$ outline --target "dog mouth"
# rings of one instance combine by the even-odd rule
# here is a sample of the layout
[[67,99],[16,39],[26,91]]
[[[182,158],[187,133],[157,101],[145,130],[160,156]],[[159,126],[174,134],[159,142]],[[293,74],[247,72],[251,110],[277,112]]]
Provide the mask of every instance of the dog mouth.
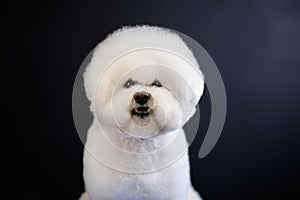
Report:
[[134,116],[137,116],[141,118],[142,119],[143,119],[150,116],[153,112],[154,111],[147,106],[137,106],[136,108],[132,109],[131,113],[133,117]]

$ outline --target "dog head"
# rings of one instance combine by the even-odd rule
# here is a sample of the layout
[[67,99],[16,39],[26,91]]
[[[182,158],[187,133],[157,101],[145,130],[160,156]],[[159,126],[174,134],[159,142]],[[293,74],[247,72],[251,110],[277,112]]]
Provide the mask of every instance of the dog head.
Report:
[[[93,57],[84,75],[86,93],[91,102],[91,109],[101,126],[106,126],[133,137],[145,138],[167,133],[182,127],[195,112],[195,106],[199,100],[202,94],[204,85],[203,78],[193,55],[182,40],[175,34],[161,28],[153,27],[145,27],[143,28],[132,28],[123,32],[119,31],[112,35],[98,46],[93,53]],[[148,43],[155,47],[148,48]],[[119,47],[124,51],[119,51]]]

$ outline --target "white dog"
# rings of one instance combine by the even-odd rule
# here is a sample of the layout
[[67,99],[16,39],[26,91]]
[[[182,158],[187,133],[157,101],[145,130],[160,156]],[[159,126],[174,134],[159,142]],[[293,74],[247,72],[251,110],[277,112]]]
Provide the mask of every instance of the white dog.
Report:
[[135,27],[125,27],[116,31],[109,36],[95,48],[92,58],[84,74],[84,84],[87,96],[91,103],[91,110],[94,116],[94,120],[88,132],[84,155],[84,178],[86,191],[80,199],[103,200],[197,200],[201,198],[191,185],[189,163],[187,150],[188,146],[182,126],[195,114],[195,107],[203,93],[204,79],[197,62],[192,52],[181,38],[174,32],[163,28],[147,26],[137,26]]

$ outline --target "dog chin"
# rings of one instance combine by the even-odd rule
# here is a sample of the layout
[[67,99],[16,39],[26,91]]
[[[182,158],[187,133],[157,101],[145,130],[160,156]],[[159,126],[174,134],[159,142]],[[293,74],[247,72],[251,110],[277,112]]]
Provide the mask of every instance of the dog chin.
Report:
[[152,122],[152,114],[149,112],[153,112],[152,110],[148,112],[142,113],[138,113],[135,108],[134,110],[131,111],[131,119],[136,125],[147,128],[147,126],[149,126]]
[[159,135],[164,127],[164,124],[160,122],[156,119],[155,110],[145,106],[146,107],[138,107],[131,109],[130,113],[130,117],[127,122],[124,126],[119,127],[120,129],[125,135],[138,138],[146,138],[153,137]]
[[121,132],[128,136],[139,138],[149,138],[157,136],[162,135],[168,132],[171,132],[177,129],[181,126],[178,116],[174,116],[170,113],[166,113],[165,110],[158,106],[150,107],[144,107],[140,108],[140,107],[131,108],[129,117],[126,122],[118,128],[122,131]]

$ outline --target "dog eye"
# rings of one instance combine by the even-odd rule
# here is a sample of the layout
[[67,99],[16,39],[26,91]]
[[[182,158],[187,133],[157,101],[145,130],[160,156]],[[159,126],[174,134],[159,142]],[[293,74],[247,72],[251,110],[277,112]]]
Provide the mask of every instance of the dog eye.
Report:
[[162,87],[162,83],[161,85],[160,81],[156,80],[150,85],[158,87]]
[[129,79],[124,83],[124,87],[129,88],[137,83],[131,79]]

